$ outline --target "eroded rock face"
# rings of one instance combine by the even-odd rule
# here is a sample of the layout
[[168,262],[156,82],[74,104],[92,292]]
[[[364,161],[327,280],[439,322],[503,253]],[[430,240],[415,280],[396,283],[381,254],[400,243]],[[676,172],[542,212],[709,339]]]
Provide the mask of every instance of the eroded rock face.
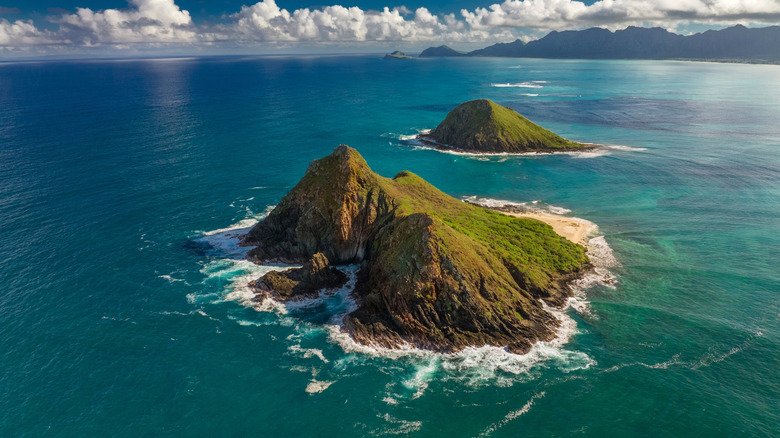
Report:
[[304,177],[299,183],[264,220],[255,226],[244,238],[244,244],[259,246],[248,253],[250,260],[302,263],[308,260],[317,252],[322,252],[332,264],[360,263],[365,257],[368,239],[379,225],[390,217],[393,207],[385,193],[377,189],[377,177],[355,150],[340,146],[328,157],[312,162]]
[[393,179],[384,178],[372,172],[361,156],[353,149],[341,145],[329,156],[313,162],[306,174],[265,220],[254,227],[245,237],[244,244],[259,245],[248,254],[250,258],[259,262],[271,260],[306,263],[301,271],[268,274],[256,283],[284,298],[310,293],[313,287],[334,283],[320,279],[323,273],[330,279],[328,264],[360,263],[355,294],[359,309],[346,316],[344,327],[358,342],[394,347],[404,342],[439,351],[456,351],[468,346],[494,345],[507,347],[514,352],[526,352],[535,341],[552,339],[559,321],[543,308],[541,300],[553,305],[562,304],[571,293],[565,282],[588,267],[588,261],[583,248],[559,236],[548,225],[532,219],[518,219],[461,202],[445,194],[410,172],[401,172]]
[[273,270],[254,282],[252,286],[261,293],[266,293],[283,300],[312,296],[322,289],[328,289],[343,286],[347,280],[347,276],[339,270],[330,266],[327,258],[321,253],[316,253],[312,258],[300,268],[295,268],[280,272]]

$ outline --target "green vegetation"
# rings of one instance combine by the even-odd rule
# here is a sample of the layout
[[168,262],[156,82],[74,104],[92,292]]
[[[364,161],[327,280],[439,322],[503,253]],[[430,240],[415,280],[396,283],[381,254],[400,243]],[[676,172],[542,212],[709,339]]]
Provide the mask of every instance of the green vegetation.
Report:
[[[472,255],[479,253],[491,253],[500,263],[516,266],[530,281],[532,286],[540,288],[546,287],[557,273],[574,271],[587,261],[583,247],[572,243],[555,233],[549,225],[534,219],[513,217],[462,202],[445,194],[415,174],[405,171],[390,180],[379,177],[379,187],[397,201],[396,215],[400,217],[421,213],[429,215],[444,236],[451,236],[454,242],[449,242],[442,238],[442,244],[446,245],[456,242],[462,247],[466,244],[480,248],[467,251]],[[477,260],[469,260],[473,264]]]
[[450,112],[442,123],[433,131],[425,137],[440,144],[457,148],[467,151],[492,153],[507,152],[549,152],[588,148],[594,146],[569,141],[540,126],[535,124],[513,110],[499,105],[489,100],[481,99],[463,103]]
[[305,175],[267,218],[252,229],[244,243],[260,245],[249,253],[252,259],[305,262],[319,252],[335,264],[362,263],[358,292],[362,297],[362,305],[347,318],[347,328],[358,341],[394,345],[403,340],[439,350],[456,350],[469,345],[502,345],[519,352],[527,351],[535,340],[550,340],[558,323],[540,304],[540,299],[554,305],[563,303],[570,293],[565,283],[589,264],[584,248],[556,234],[550,226],[537,220],[516,218],[459,201],[442,192],[415,174],[404,170],[391,179],[375,174],[357,151],[340,145],[332,154],[311,164]]

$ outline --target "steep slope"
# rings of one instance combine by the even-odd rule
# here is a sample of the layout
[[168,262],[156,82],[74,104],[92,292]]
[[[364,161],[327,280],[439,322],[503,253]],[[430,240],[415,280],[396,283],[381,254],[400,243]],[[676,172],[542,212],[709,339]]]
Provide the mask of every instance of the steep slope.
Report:
[[419,56],[419,58],[434,57],[464,57],[469,55],[465,52],[457,51],[446,45],[443,45],[438,47],[430,47],[424,50]]
[[376,175],[354,149],[340,145],[332,154],[311,164],[305,175],[266,219],[258,224],[245,236],[244,245],[257,245],[247,256],[255,261],[280,260],[303,263],[321,251],[332,264],[361,263],[355,294],[360,307],[345,318],[345,329],[359,342],[393,347],[405,342],[440,351],[456,351],[468,346],[489,344],[508,347],[513,352],[526,352],[535,341],[551,339],[559,322],[542,306],[541,300],[560,306],[571,293],[565,283],[589,265],[583,248],[557,235],[550,226],[536,220],[515,218],[461,202],[445,194],[410,172],[400,172],[393,180]]
[[414,59],[414,57],[407,55],[403,52],[399,51],[394,51],[394,52],[387,54],[382,58],[385,59]]
[[780,62],[780,27],[750,28],[738,25],[720,30],[712,30],[687,36],[677,35],[660,28],[651,28],[631,27],[613,32],[600,28],[593,28],[577,31],[553,31],[542,38],[523,44],[520,40],[510,43],[500,43],[467,53],[471,56],[524,57],[578,59],[667,59],[720,60],[762,62]]
[[499,43],[480,49],[475,50],[467,53],[469,56],[486,57],[516,57],[523,56],[522,51],[525,45],[526,44],[522,41],[518,39],[513,42],[507,43]]
[[590,148],[594,146],[569,141],[533,123],[513,110],[499,105],[489,100],[481,99],[463,103],[450,112],[444,120],[432,132],[419,137],[424,141],[432,141],[434,146],[443,147],[452,147],[466,151],[482,153],[523,152],[546,152]]

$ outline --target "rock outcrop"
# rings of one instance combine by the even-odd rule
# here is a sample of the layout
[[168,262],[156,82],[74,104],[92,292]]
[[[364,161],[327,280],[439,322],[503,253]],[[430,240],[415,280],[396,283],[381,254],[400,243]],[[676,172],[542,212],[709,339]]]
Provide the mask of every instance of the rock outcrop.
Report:
[[316,295],[320,290],[340,287],[346,283],[347,277],[343,272],[330,266],[327,258],[321,253],[317,253],[300,268],[295,268],[284,271],[272,271],[250,284],[253,288],[262,293],[267,293],[278,299],[285,300]]
[[[341,145],[329,156],[312,162],[304,176],[263,222],[259,222],[244,238],[243,245],[257,245],[247,256],[256,262],[277,261],[306,263],[315,258],[318,272],[323,270],[323,258],[334,264],[360,264],[355,292],[358,309],[345,317],[344,328],[358,342],[392,347],[407,343],[439,351],[456,351],[468,346],[494,345],[507,347],[511,352],[526,353],[534,342],[553,339],[559,321],[544,308],[543,301],[551,305],[562,305],[571,293],[566,284],[589,266],[584,249],[556,234],[550,226],[536,220],[515,218],[462,202],[443,193],[416,175],[405,171],[390,179],[375,174],[356,150]],[[296,295],[303,281],[291,286],[286,282],[293,276],[273,274],[260,281],[268,288],[282,287],[285,294]]]
[[506,108],[486,99],[479,99],[466,102],[453,109],[441,123],[433,131],[418,138],[437,148],[453,148],[469,152],[483,153],[559,152],[563,151],[589,149],[595,146],[569,141],[530,121],[510,108]]

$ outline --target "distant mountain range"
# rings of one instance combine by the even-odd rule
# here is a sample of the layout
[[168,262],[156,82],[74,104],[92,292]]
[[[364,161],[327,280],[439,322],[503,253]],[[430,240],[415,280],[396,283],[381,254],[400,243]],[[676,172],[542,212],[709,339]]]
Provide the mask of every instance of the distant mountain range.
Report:
[[467,53],[457,51],[447,46],[426,49],[419,57],[482,56],[587,59],[677,59],[780,63],[780,26],[760,28],[748,28],[738,25],[717,31],[712,30],[688,36],[677,35],[660,28],[629,27],[615,32],[600,28],[595,28],[579,31],[552,32],[541,39],[525,43],[519,40],[511,43],[500,43]]

